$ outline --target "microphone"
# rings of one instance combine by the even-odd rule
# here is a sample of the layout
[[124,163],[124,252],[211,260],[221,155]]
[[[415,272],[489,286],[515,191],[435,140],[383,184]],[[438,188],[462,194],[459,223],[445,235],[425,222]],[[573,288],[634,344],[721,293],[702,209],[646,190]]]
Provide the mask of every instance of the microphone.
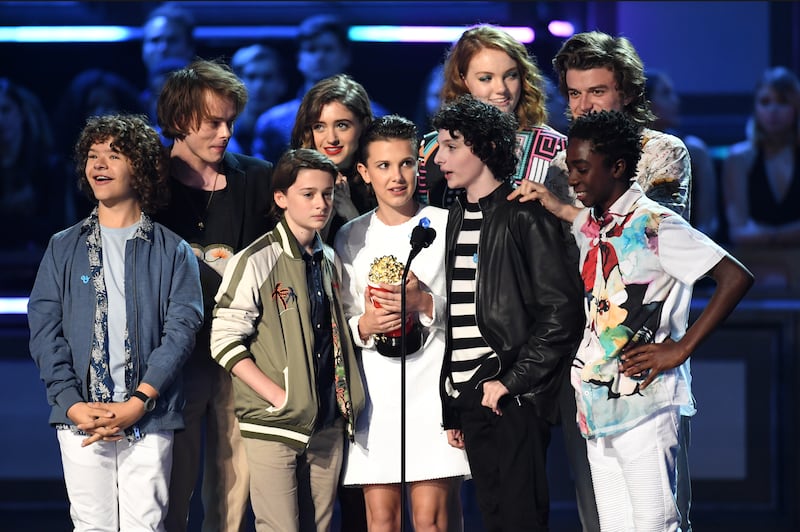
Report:
[[436,237],[436,231],[430,225],[430,220],[426,217],[420,218],[420,220],[418,225],[413,228],[410,239],[412,257],[417,255],[423,248],[429,247]]

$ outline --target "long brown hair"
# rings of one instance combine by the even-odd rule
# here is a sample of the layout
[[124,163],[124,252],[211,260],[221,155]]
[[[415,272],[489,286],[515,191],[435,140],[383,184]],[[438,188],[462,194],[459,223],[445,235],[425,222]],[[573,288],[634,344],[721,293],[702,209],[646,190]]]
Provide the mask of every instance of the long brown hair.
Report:
[[332,102],[339,102],[352,112],[360,123],[362,132],[373,119],[373,114],[368,94],[362,85],[346,74],[337,74],[316,83],[304,96],[299,106],[291,136],[290,147],[295,148],[314,148],[312,127],[318,121],[324,106]]
[[544,78],[536,64],[535,58],[530,54],[523,44],[503,30],[491,25],[479,25],[467,29],[448,52],[444,70],[445,81],[442,90],[442,102],[447,103],[469,92],[464,80],[471,60],[479,52],[484,49],[494,49],[506,53],[517,65],[522,85],[520,99],[514,112],[521,129],[544,125],[547,120],[545,100]]

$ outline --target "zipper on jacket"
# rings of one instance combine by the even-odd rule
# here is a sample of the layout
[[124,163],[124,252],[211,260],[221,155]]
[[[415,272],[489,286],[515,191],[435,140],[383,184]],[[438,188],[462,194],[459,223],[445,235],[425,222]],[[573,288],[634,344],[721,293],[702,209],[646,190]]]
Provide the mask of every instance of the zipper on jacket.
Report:
[[[133,301],[134,313],[134,323],[135,329],[132,336],[131,331],[127,331],[129,339],[133,336],[135,340],[131,342],[131,349],[136,351],[130,355],[134,368],[132,382],[133,390],[128,390],[128,393],[132,393],[138,386],[142,377],[141,372],[141,364],[139,358],[140,349],[139,348],[139,324],[138,307],[137,303],[138,299],[134,293]],[[133,246],[132,284],[131,289],[135,292],[137,286],[136,279],[136,259],[138,246],[136,237],[130,241]]]
[[[481,329],[481,322],[478,315],[479,311],[478,298],[479,278],[481,263],[483,240],[483,230],[487,220],[484,216],[484,211],[480,207],[480,203],[478,203],[480,209],[482,213],[481,217],[482,221],[481,226],[481,231],[479,232],[478,251],[478,259],[476,263],[475,301],[475,311],[476,325],[483,339],[496,355],[498,362],[498,369],[496,373],[478,381],[475,387],[476,390],[480,388],[484,382],[495,379],[502,371],[502,361],[500,356],[494,348],[489,343]],[[463,229],[463,217],[462,215],[461,225]]]

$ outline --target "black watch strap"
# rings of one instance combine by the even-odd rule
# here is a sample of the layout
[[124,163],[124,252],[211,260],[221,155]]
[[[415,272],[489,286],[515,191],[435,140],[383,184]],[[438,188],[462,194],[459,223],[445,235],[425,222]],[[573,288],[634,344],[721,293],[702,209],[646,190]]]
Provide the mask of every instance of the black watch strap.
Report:
[[148,412],[153,410],[155,406],[156,400],[148,396],[144,393],[138,390],[136,390],[130,395],[139,399],[144,403],[144,409]]

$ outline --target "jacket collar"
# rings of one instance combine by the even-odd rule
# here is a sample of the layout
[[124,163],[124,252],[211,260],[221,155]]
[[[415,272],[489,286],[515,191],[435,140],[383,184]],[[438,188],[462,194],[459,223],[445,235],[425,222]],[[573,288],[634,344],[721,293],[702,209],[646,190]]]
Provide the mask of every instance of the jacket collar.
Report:
[[290,229],[286,221],[285,216],[284,215],[276,226],[274,231],[279,237],[281,242],[281,246],[286,254],[295,259],[302,259],[303,255],[303,251]]
[[[221,162],[220,169],[227,179],[228,194],[232,197],[233,207],[233,213],[244,213],[244,216],[250,215],[245,210],[245,197],[247,189],[247,174],[242,168],[239,159],[230,152],[226,151]],[[243,229],[243,223],[233,223],[234,235],[234,242],[240,242]],[[240,221],[244,218],[240,215],[239,219]]]
[[[491,211],[499,204],[506,201],[505,199],[513,190],[511,186],[504,180],[496,189],[486,196],[479,199],[478,202],[481,211]],[[459,203],[463,210],[463,208],[467,202],[466,199],[466,194],[461,194],[455,199]]]
[[[137,229],[132,238],[139,238],[148,242],[153,242],[154,224],[151,218],[146,213],[142,212],[141,220]],[[80,230],[81,234],[86,234],[96,229],[99,230],[98,206],[95,206],[89,216],[83,222]]]

